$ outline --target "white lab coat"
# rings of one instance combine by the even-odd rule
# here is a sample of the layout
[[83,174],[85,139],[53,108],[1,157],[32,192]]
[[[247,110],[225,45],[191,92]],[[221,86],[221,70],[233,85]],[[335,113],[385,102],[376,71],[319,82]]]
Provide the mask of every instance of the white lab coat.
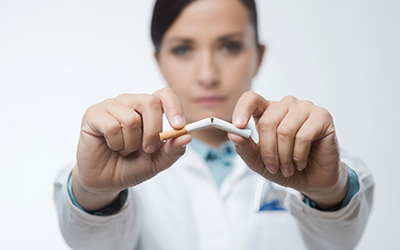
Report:
[[[170,168],[138,186],[130,188],[127,202],[118,214],[103,217],[87,214],[73,205],[67,193],[67,179],[72,166],[65,168],[57,177],[55,183],[55,200],[61,229],[67,243],[74,249],[106,249],[183,250],[218,250],[297,249],[333,249],[338,250],[353,249],[362,235],[372,204],[374,183],[371,175],[361,161],[342,152],[342,161],[357,172],[360,183],[360,189],[347,206],[335,212],[323,212],[312,208],[302,202],[302,195],[297,191],[280,187],[276,184],[270,185],[262,177],[250,170],[238,156],[234,159],[233,169],[225,179],[219,190],[203,159],[189,146],[185,154]],[[258,203],[271,188],[280,199],[285,199],[286,211],[257,211]],[[259,189],[264,181],[264,189]]]

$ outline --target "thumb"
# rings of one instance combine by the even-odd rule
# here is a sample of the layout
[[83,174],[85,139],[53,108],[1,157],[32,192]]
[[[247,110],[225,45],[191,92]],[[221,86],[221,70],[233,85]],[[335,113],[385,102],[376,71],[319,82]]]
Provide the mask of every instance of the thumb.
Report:
[[166,142],[161,146],[158,154],[154,154],[154,159],[153,159],[156,165],[157,172],[160,172],[168,168],[180,158],[185,152],[187,144],[192,140],[192,136],[190,134],[186,134],[179,137],[172,139],[171,139]]

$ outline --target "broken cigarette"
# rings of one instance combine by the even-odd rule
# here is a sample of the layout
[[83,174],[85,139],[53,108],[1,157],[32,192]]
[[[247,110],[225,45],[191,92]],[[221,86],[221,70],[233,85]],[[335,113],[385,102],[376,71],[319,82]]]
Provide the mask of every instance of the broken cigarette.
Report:
[[163,141],[183,135],[189,133],[211,127],[214,127],[221,130],[234,133],[246,138],[249,138],[251,134],[251,129],[240,129],[236,127],[232,124],[223,120],[214,117],[210,117],[193,123],[188,124],[183,128],[179,130],[174,130],[174,129],[166,131],[160,133],[160,140]]
[[223,131],[234,133],[243,137],[248,138],[249,138],[251,134],[251,130],[249,129],[240,129],[233,125],[233,124],[217,118],[211,118],[212,122],[212,126],[221,130],[225,130]]

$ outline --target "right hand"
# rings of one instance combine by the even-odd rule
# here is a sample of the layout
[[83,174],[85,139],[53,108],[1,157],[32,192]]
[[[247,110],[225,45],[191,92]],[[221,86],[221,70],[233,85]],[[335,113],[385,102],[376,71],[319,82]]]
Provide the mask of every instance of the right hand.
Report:
[[151,95],[145,94],[124,94],[112,99],[108,99],[89,108],[83,117],[77,153],[77,164],[73,171],[73,189],[75,197],[80,205],[86,209],[91,210],[98,209],[112,202],[119,192],[129,187],[137,185],[153,177],[158,173],[170,167],[185,151],[185,146],[191,141],[191,136],[187,135],[164,142],[160,142],[159,134],[162,130],[162,116],[164,111],[171,126],[175,129],[181,129],[185,124],[182,107],[178,98],[172,88],[164,88]]

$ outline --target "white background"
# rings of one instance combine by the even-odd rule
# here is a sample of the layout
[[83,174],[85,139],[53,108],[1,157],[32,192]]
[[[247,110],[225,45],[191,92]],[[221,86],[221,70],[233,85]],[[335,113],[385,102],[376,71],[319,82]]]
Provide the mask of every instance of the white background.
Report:
[[[61,236],[52,199],[52,182],[58,170],[66,164],[74,161],[81,117],[88,106],[124,92],[137,93],[151,93],[165,85],[153,58],[149,30],[153,1],[57,0],[0,0],[0,240],[0,249],[68,249]],[[365,233],[357,249],[400,249],[399,183],[400,171],[399,165],[400,117],[399,113],[400,53],[400,2],[395,0],[340,0],[332,1],[310,0],[258,0],[261,39],[268,47],[266,58],[259,74],[254,83],[254,90],[275,101],[289,94],[302,99],[309,99],[318,105],[326,107],[334,116],[341,146],[358,155],[368,164],[376,180],[375,202],[372,215]]]

